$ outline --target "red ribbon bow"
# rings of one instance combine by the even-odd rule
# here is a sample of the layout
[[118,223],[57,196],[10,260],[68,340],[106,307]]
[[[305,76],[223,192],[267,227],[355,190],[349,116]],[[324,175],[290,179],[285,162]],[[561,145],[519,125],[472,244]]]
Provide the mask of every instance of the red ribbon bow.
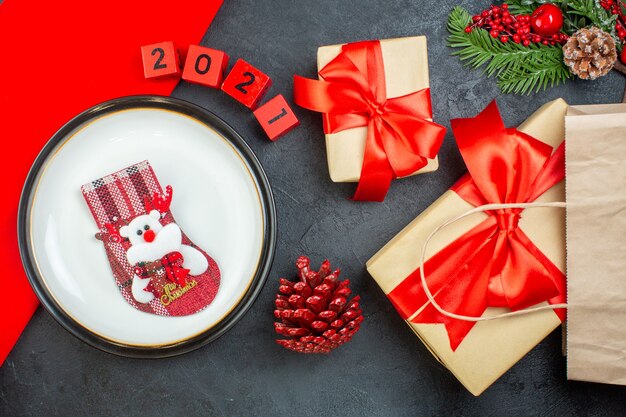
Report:
[[136,265],[134,270],[135,274],[146,278],[156,273],[159,269],[163,269],[167,279],[171,282],[182,286],[186,286],[186,278],[191,270],[182,267],[184,260],[183,255],[178,250],[167,254],[160,259],[153,262],[141,262]]
[[[535,245],[517,225],[523,209],[505,209],[487,212],[488,218],[429,259],[424,266],[429,289],[444,310],[467,316],[481,316],[487,307],[506,307],[512,310],[520,310],[547,300],[551,304],[565,302],[565,276]],[[524,203],[533,201],[564,178],[564,146],[563,142],[554,152],[552,147],[513,128],[505,128],[496,104],[493,102],[475,118],[452,120],[452,128],[469,173],[458,181],[451,189],[474,207],[490,203]],[[407,319],[424,307],[411,321],[417,323],[444,323],[448,333],[452,350],[456,349],[476,323],[453,319],[441,314],[429,302],[422,286],[418,268],[387,295],[403,317]],[[556,314],[563,320],[564,310],[555,310]]]
[[366,125],[368,131],[361,174],[354,200],[383,201],[392,180],[398,177],[410,175],[427,164],[427,159],[435,158],[445,135],[445,128],[428,120],[432,115],[429,88],[395,98],[387,98],[384,65],[379,41],[367,41],[344,45],[341,52],[318,73],[324,81],[308,79],[294,75],[294,98],[296,103],[305,108],[324,113],[324,132],[328,134]]
[[168,254],[161,258],[161,263],[165,271],[167,279],[183,287],[186,285],[186,278],[190,271],[190,270],[182,267],[184,260],[183,255],[179,252],[175,251]]

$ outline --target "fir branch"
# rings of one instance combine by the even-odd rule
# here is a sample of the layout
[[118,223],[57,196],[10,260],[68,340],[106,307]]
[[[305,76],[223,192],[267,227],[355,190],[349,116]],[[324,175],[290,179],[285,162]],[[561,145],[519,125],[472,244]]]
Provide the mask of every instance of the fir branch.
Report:
[[538,44],[532,44],[527,47],[513,42],[504,43],[492,37],[489,32],[481,28],[474,28],[471,33],[465,33],[465,29],[471,22],[471,15],[461,7],[455,7],[449,15],[448,24],[449,35],[447,44],[451,47],[460,49],[452,54],[458,56],[468,66],[475,69],[484,66],[484,72],[488,77],[495,76],[499,79],[498,84],[503,92],[512,92],[520,94],[529,94],[533,91],[563,82],[571,76],[563,62],[562,49],[558,46]]
[[552,87],[561,84],[571,77],[569,70],[560,62],[547,62],[540,65],[532,64],[528,64],[524,69],[512,68],[504,72],[499,76],[498,85],[504,93],[529,94],[534,90],[535,93],[541,90],[545,90],[548,86]]

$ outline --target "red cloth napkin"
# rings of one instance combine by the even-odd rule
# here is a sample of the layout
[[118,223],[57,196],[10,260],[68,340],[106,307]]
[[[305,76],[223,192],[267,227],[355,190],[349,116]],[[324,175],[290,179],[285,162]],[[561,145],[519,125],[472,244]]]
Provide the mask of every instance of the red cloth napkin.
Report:
[[0,6],[0,136],[3,159],[1,164],[3,187],[0,209],[0,250],[4,261],[0,281],[0,365],[4,361],[37,306],[37,300],[30,287],[22,268],[17,242],[16,218],[20,193],[29,168],[46,141],[65,123],[78,113],[100,102],[122,96],[137,94],[151,94],[170,95],[178,80],[144,80],[140,49],[144,45],[171,40],[185,53],[189,44],[199,42],[224,0],[184,0],[173,2],[165,0],[148,0],[92,2],[81,0],[36,1],[20,0],[5,0]]

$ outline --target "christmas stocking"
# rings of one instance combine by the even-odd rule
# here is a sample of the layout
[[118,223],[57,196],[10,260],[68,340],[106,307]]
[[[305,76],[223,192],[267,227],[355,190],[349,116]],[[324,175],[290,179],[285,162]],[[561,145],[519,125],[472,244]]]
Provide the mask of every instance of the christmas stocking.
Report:
[[80,188],[100,231],[95,237],[103,242],[116,284],[127,302],[139,310],[160,315],[180,316],[193,314],[203,309],[213,301],[220,284],[220,271],[215,261],[201,249],[192,243],[176,223],[169,208],[172,197],[172,188],[167,185],[165,194],[147,160],[84,185]]

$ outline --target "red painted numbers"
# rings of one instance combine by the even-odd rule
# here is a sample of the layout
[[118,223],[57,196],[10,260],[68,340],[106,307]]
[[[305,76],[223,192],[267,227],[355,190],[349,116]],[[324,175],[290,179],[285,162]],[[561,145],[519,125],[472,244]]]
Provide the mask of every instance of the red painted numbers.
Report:
[[153,78],[174,76],[178,77],[181,73],[178,50],[174,46],[173,42],[169,41],[145,46],[141,47],[142,58],[143,62],[145,78]]
[[228,63],[229,56],[222,51],[194,45],[190,45],[184,67],[182,78],[189,82],[205,86],[219,89],[222,83],[225,71]]
[[270,86],[272,81],[268,76],[242,59],[238,59],[231,71],[226,78],[221,88],[226,93],[250,109],[254,109],[259,101]]
[[299,125],[299,121],[287,103],[283,96],[279,94],[257,109],[254,114],[257,119],[268,136],[270,140],[274,141],[280,136],[286,133]]
[[[144,68],[144,74],[146,78],[154,78],[175,76],[180,77],[189,82],[213,88],[220,88],[224,92],[253,111],[273,82],[270,77],[247,62],[241,59],[237,61],[228,75],[224,78],[229,59],[228,55],[222,51],[196,45],[190,45],[186,58],[184,68],[181,66],[179,53],[173,42],[169,41],[140,47]],[[266,133],[270,140],[274,141],[279,137],[299,125],[299,121],[282,95],[279,94],[254,111],[254,115]]]

